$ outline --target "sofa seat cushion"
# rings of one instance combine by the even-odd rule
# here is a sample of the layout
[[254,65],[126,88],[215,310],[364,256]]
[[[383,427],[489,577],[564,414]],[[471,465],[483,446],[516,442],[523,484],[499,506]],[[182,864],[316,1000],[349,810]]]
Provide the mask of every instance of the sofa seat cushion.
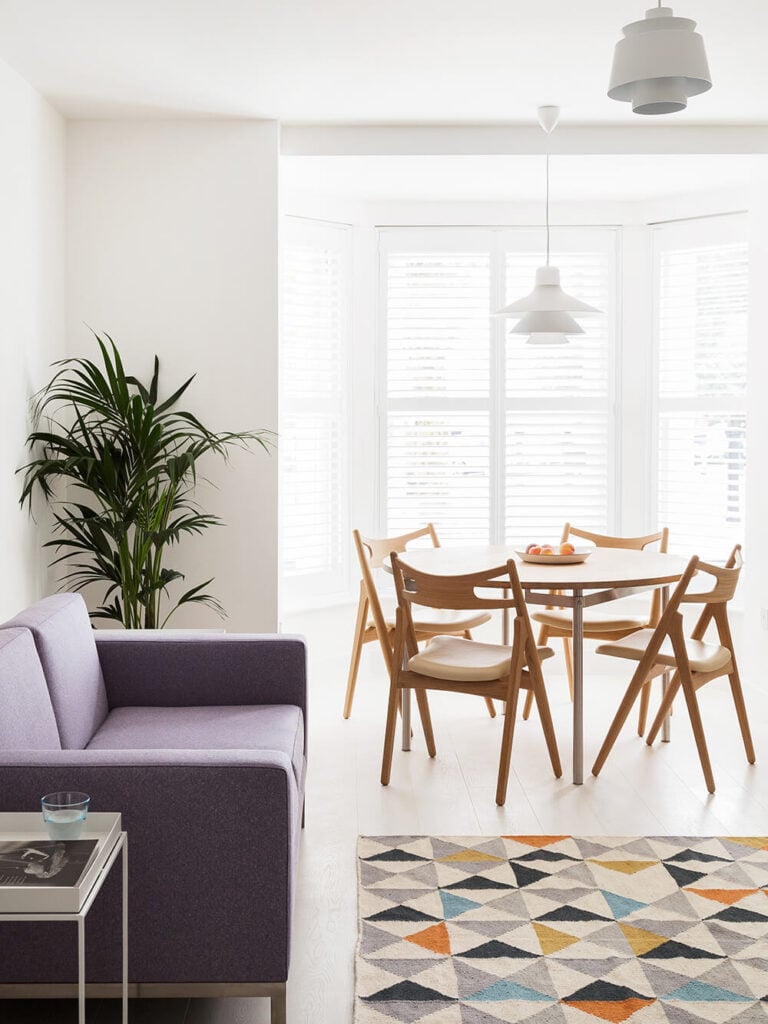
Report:
[[243,706],[165,707],[124,707],[112,709],[87,746],[88,750],[151,749],[219,750],[226,749],[269,750],[282,752],[290,758],[297,781],[301,782],[304,770],[304,725],[302,710],[294,705],[250,705]]

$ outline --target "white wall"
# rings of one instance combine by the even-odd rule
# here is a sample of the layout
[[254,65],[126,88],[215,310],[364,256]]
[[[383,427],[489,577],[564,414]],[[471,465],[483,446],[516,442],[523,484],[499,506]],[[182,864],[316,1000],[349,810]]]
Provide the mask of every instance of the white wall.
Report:
[[51,589],[41,543],[47,536],[48,522],[45,508],[36,512],[37,522],[18,506],[21,478],[14,473],[26,461],[24,442],[29,430],[29,397],[49,379],[49,364],[64,353],[64,239],[63,228],[65,144],[65,122],[40,95],[4,63],[0,62],[0,281],[0,535],[2,539],[2,584],[0,588],[0,622]]
[[768,690],[768,631],[762,626],[761,611],[768,608],[768,474],[765,469],[766,447],[768,440],[768,404],[765,400],[765,385],[768,380],[768,308],[765,301],[766,283],[768,279],[768,158],[755,158],[755,170],[749,198],[750,216],[750,294],[749,333],[750,337],[749,358],[748,424],[746,536],[745,554],[746,584],[744,632],[750,680]]
[[[193,372],[198,374],[183,403],[214,430],[276,429],[278,354],[278,125],[263,121],[120,121],[71,122],[68,129],[67,192],[68,353],[94,355],[95,345],[84,323],[113,336],[131,373],[149,377],[153,353],[158,353],[166,392]],[[172,551],[170,565],[188,573],[189,585],[216,577],[210,589],[221,600],[228,613],[227,630],[271,631],[277,624],[277,455],[237,453],[227,466],[212,461],[204,468],[216,487],[200,486],[199,497],[206,510],[222,515],[227,525]],[[214,612],[195,607],[181,610],[170,626],[220,626]]]

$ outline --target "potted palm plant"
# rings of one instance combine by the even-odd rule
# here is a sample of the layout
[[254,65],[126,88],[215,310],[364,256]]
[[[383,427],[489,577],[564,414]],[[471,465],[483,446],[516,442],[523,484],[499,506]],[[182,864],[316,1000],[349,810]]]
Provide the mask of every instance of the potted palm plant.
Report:
[[40,491],[53,510],[54,536],[45,546],[56,550],[53,565],[62,564],[62,584],[79,591],[94,584],[101,588],[101,602],[91,617],[116,622],[127,628],[161,628],[182,605],[203,604],[224,615],[220,602],[206,590],[213,578],[188,586],[184,573],[168,564],[170,553],[182,537],[202,534],[208,529],[222,524],[220,518],[204,511],[193,498],[201,459],[211,455],[226,459],[232,447],[248,447],[252,442],[268,452],[273,435],[267,430],[216,433],[205,427],[195,415],[178,407],[194,375],[162,401],[159,396],[159,359],[155,355],[153,376],[147,385],[125,372],[118,348],[108,335],[96,335],[102,364],[81,357],[62,360],[49,384],[38,393],[33,404],[33,430],[27,439],[32,458],[19,472],[23,473],[22,505],[30,504],[34,491]]

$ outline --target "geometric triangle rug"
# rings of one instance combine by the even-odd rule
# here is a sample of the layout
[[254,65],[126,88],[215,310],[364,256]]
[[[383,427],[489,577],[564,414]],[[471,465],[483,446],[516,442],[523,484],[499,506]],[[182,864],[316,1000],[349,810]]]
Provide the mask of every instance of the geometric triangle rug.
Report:
[[768,1021],[768,837],[587,837],[534,835],[486,837],[393,836],[361,837],[358,844],[359,932],[356,965],[355,1024],[574,1024],[757,1024]]

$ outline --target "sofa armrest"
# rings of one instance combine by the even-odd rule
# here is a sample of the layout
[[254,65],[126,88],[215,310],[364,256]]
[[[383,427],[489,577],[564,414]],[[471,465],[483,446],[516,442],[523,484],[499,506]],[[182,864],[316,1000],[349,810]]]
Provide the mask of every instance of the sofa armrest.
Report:
[[[129,839],[131,931],[140,937],[131,954],[131,978],[144,981],[286,981],[302,801],[288,757],[269,751],[125,750],[119,751],[60,750],[0,752],[0,810],[34,810],[44,792],[72,788],[90,793],[92,810],[120,812]],[[114,914],[104,924],[106,966],[100,969],[101,952],[96,954],[95,972],[119,977],[119,944],[114,944]]]
[[177,706],[293,704],[303,708],[306,728],[307,694],[307,658],[305,640],[300,636],[277,635],[190,633],[180,635],[161,631],[112,631],[102,634],[96,630],[95,637],[110,706]]

